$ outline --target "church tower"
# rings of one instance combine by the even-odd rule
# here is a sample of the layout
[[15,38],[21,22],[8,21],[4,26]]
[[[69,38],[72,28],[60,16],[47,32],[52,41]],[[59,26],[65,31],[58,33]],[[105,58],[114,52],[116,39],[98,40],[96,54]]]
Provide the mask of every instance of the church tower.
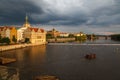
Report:
[[31,27],[29,22],[28,21],[28,16],[26,14],[25,20],[25,24],[24,22],[23,27],[27,27],[25,28]]

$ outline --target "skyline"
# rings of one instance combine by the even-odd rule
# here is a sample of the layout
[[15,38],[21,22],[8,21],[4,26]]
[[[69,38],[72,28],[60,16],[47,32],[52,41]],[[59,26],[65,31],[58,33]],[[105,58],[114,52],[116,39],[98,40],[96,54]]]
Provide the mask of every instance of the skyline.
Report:
[[[110,34],[119,33],[120,29],[120,7],[119,9],[120,5],[119,6],[120,1],[118,0],[103,0],[105,1],[97,0],[88,1],[86,0],[19,0],[21,1],[13,0],[8,0],[10,1],[5,0],[1,0],[0,3],[0,25],[21,25],[24,23],[26,14],[26,12],[29,17],[29,21],[32,25],[36,25],[37,23],[38,27],[40,25],[44,26],[43,28],[48,29],[55,28],[61,31],[68,32],[79,32],[81,31],[86,33],[105,34]],[[45,26],[46,24],[48,26]]]

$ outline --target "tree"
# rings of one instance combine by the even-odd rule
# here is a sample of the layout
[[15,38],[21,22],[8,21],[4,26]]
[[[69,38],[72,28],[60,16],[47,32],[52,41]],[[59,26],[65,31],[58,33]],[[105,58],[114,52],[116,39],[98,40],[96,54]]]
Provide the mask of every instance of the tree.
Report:
[[86,35],[82,35],[84,36],[77,36],[75,37],[76,41],[85,41],[87,39]]
[[2,43],[2,37],[0,33],[0,43]]
[[74,38],[75,37],[74,34],[69,34],[68,38],[69,37],[70,38]]
[[29,38],[25,38],[25,43],[29,43],[30,41],[30,39]]
[[16,43],[17,42],[17,38],[16,40],[15,35],[13,35],[12,41]]
[[120,34],[113,34],[115,35],[111,35],[111,39],[114,40],[120,41]]
[[2,43],[4,43],[10,44],[10,39],[7,37],[3,37],[5,38],[2,38],[1,42],[2,40]]
[[46,34],[46,38],[49,39],[53,38],[54,37],[50,34]]

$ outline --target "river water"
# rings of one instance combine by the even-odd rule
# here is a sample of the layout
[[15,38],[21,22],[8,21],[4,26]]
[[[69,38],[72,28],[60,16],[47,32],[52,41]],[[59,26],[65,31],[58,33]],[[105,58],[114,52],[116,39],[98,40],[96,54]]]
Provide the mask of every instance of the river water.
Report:
[[[0,56],[12,58],[16,58],[18,60],[14,63],[13,63],[5,65],[5,66],[18,68],[20,73],[20,80],[34,80],[35,76],[44,75],[53,75],[57,76],[60,80],[120,80],[120,45],[82,45],[78,43],[73,43],[70,45],[68,45],[72,43],[67,43],[61,45],[61,43],[56,43],[58,44],[51,44],[39,46],[23,48],[21,49],[14,50],[3,52],[0,53]],[[100,44],[106,43],[107,44],[111,44],[109,43],[116,44],[120,42],[118,42],[107,40],[98,40],[100,41],[90,42],[86,42],[87,44],[91,43],[90,44],[96,43],[95,44],[99,43]],[[96,59],[90,60],[85,59],[84,57],[86,54],[90,54],[91,53],[95,53],[96,55]],[[79,45],[76,45],[77,44]]]

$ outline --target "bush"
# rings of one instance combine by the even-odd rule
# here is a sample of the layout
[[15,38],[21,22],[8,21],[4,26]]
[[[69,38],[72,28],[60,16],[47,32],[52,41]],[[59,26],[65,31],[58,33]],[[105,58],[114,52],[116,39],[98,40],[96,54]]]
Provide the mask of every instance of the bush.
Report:
[[14,37],[16,36],[13,36],[12,41],[16,43],[17,41],[18,40]]
[[5,37],[1,39],[1,43],[11,44],[10,43],[10,39],[7,37]]
[[25,38],[25,43],[29,43],[30,41],[30,39],[29,38]]
[[120,34],[114,34],[116,35],[111,35],[111,39],[114,40],[120,41]]

